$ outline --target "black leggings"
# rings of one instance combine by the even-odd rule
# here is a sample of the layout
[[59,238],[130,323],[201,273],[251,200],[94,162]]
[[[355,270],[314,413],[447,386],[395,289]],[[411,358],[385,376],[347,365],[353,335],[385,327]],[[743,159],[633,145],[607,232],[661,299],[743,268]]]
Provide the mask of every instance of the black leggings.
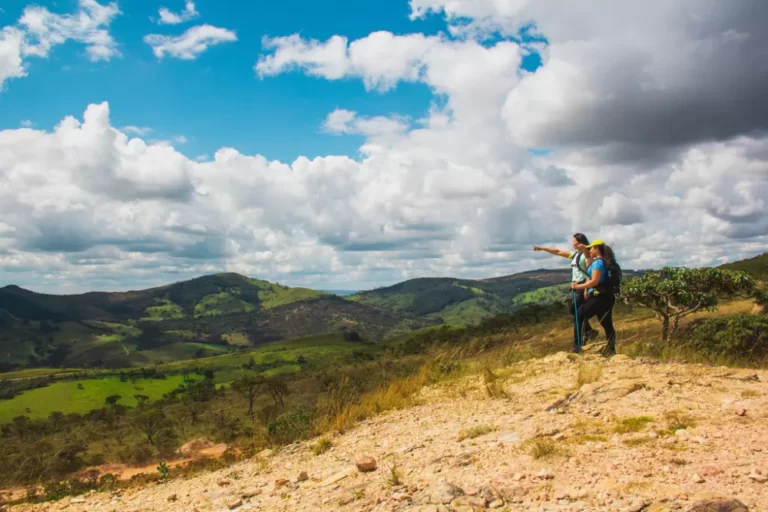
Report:
[[[583,291],[578,291],[574,293],[572,291],[570,300],[568,302],[571,316],[575,316],[576,309],[581,306],[586,302]],[[584,339],[584,335],[594,331],[588,320],[583,321],[583,328],[581,332],[582,340]],[[574,296],[576,304],[574,308]],[[575,324],[575,317],[574,319],[574,326]]]
[[[611,294],[603,294],[595,296],[591,296],[582,304],[578,307],[578,320],[581,325],[581,333],[583,333],[584,329],[590,318],[597,316],[598,320],[603,328],[608,342],[606,348],[609,350],[615,350],[615,341],[616,335],[612,320],[612,310],[615,304],[615,297]],[[578,337],[579,333],[574,326],[574,349],[577,348]]]

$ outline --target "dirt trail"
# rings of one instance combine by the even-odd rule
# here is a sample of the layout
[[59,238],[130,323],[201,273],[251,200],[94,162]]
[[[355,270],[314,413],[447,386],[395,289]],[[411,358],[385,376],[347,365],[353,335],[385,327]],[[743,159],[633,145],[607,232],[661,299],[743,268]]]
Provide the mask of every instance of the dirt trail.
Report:
[[[333,439],[333,448],[318,457],[312,453],[313,442],[299,443],[230,468],[184,480],[124,491],[119,497],[100,492],[51,504],[15,506],[9,511],[128,512],[159,510],[166,512],[246,510],[294,511],[409,511],[432,512],[490,510],[527,511],[586,511],[651,512],[698,510],[694,504],[719,497],[739,500],[753,511],[768,511],[768,372],[633,360],[621,355],[608,362],[590,354],[580,357],[563,353],[501,369],[492,399],[482,378],[468,377],[423,390],[418,406],[376,417]],[[375,458],[376,470],[363,472],[354,463],[363,456]]]

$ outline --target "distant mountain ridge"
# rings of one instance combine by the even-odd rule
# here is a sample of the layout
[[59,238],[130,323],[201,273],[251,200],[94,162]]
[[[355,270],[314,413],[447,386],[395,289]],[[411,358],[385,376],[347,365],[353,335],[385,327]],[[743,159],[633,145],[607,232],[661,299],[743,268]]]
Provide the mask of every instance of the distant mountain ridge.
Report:
[[[561,268],[533,270],[505,276],[482,279],[466,279],[445,277],[412,279],[386,287],[344,295],[344,290],[326,291],[289,287],[232,273],[213,274],[150,289],[121,292],[94,292],[72,295],[40,294],[11,284],[0,289],[0,371],[20,367],[53,366],[85,366],[108,367],[135,366],[214,355],[273,340],[345,331],[371,342],[424,327],[442,324],[471,324],[496,315],[511,312],[528,304],[565,300],[569,297],[570,269]],[[720,267],[747,271],[760,280],[768,278],[768,252],[757,257],[727,264]],[[624,268],[625,279],[640,273]]]

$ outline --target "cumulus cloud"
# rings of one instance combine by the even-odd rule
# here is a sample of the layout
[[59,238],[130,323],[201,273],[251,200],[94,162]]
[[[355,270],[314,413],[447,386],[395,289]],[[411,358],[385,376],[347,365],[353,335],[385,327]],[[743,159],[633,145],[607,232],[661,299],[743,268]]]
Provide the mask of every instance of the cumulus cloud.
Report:
[[183,11],[177,14],[165,7],[161,7],[158,12],[159,18],[157,21],[158,24],[165,24],[174,25],[183,23],[199,16],[199,14],[196,8],[195,3],[191,0],[187,0]]
[[[588,9],[565,2],[514,0],[411,0],[412,16],[445,15],[454,31],[441,35],[374,33],[352,41],[342,34],[319,41],[294,34],[268,38],[253,69],[264,80],[281,73],[298,72],[328,80],[360,80],[372,94],[383,94],[405,81],[427,86],[437,99],[419,120],[397,113],[374,115],[340,104],[317,129],[336,136],[362,136],[359,159],[333,155],[284,163],[222,147],[208,158],[188,159],[167,142],[144,141],[142,132],[112,128],[107,104],[88,106],[81,120],[68,116],[52,131],[23,129],[0,131],[0,269],[57,291],[76,281],[91,287],[126,287],[113,276],[130,276],[132,287],[226,269],[295,284],[324,287],[342,281],[353,286],[373,286],[424,275],[486,277],[558,264],[529,250],[532,244],[566,244],[572,232],[581,231],[614,245],[624,267],[647,268],[665,264],[707,265],[763,252],[768,240],[768,143],[765,103],[750,91],[765,89],[764,44],[758,2],[656,2],[644,7],[615,2],[591,2]],[[519,69],[524,54],[542,51],[542,66],[531,73]],[[193,47],[175,42],[157,55],[200,55]],[[550,149],[532,155],[528,148]],[[752,74],[743,71],[751,58]]]
[[230,30],[204,24],[188,29],[180,36],[171,36],[156,34],[150,34],[144,37],[145,42],[151,46],[154,54],[157,58],[161,59],[166,55],[185,60],[195,60],[210,47],[227,42],[233,42],[237,40],[236,34]]
[[27,75],[27,58],[32,57],[47,57],[53,47],[71,40],[85,45],[89,59],[94,62],[105,61],[120,55],[117,44],[110,34],[108,29],[114,18],[121,13],[116,2],[103,5],[93,0],[79,0],[79,8],[75,14],[55,14],[44,7],[30,6],[26,8],[15,26],[8,26],[0,29],[0,91],[8,79],[23,77]]

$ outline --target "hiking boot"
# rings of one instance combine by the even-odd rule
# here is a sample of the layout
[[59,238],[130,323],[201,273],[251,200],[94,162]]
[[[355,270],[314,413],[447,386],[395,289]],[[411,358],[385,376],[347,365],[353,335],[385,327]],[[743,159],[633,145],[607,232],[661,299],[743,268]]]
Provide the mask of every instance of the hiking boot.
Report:
[[616,352],[615,347],[605,346],[600,352],[601,357],[609,358],[616,354]]

